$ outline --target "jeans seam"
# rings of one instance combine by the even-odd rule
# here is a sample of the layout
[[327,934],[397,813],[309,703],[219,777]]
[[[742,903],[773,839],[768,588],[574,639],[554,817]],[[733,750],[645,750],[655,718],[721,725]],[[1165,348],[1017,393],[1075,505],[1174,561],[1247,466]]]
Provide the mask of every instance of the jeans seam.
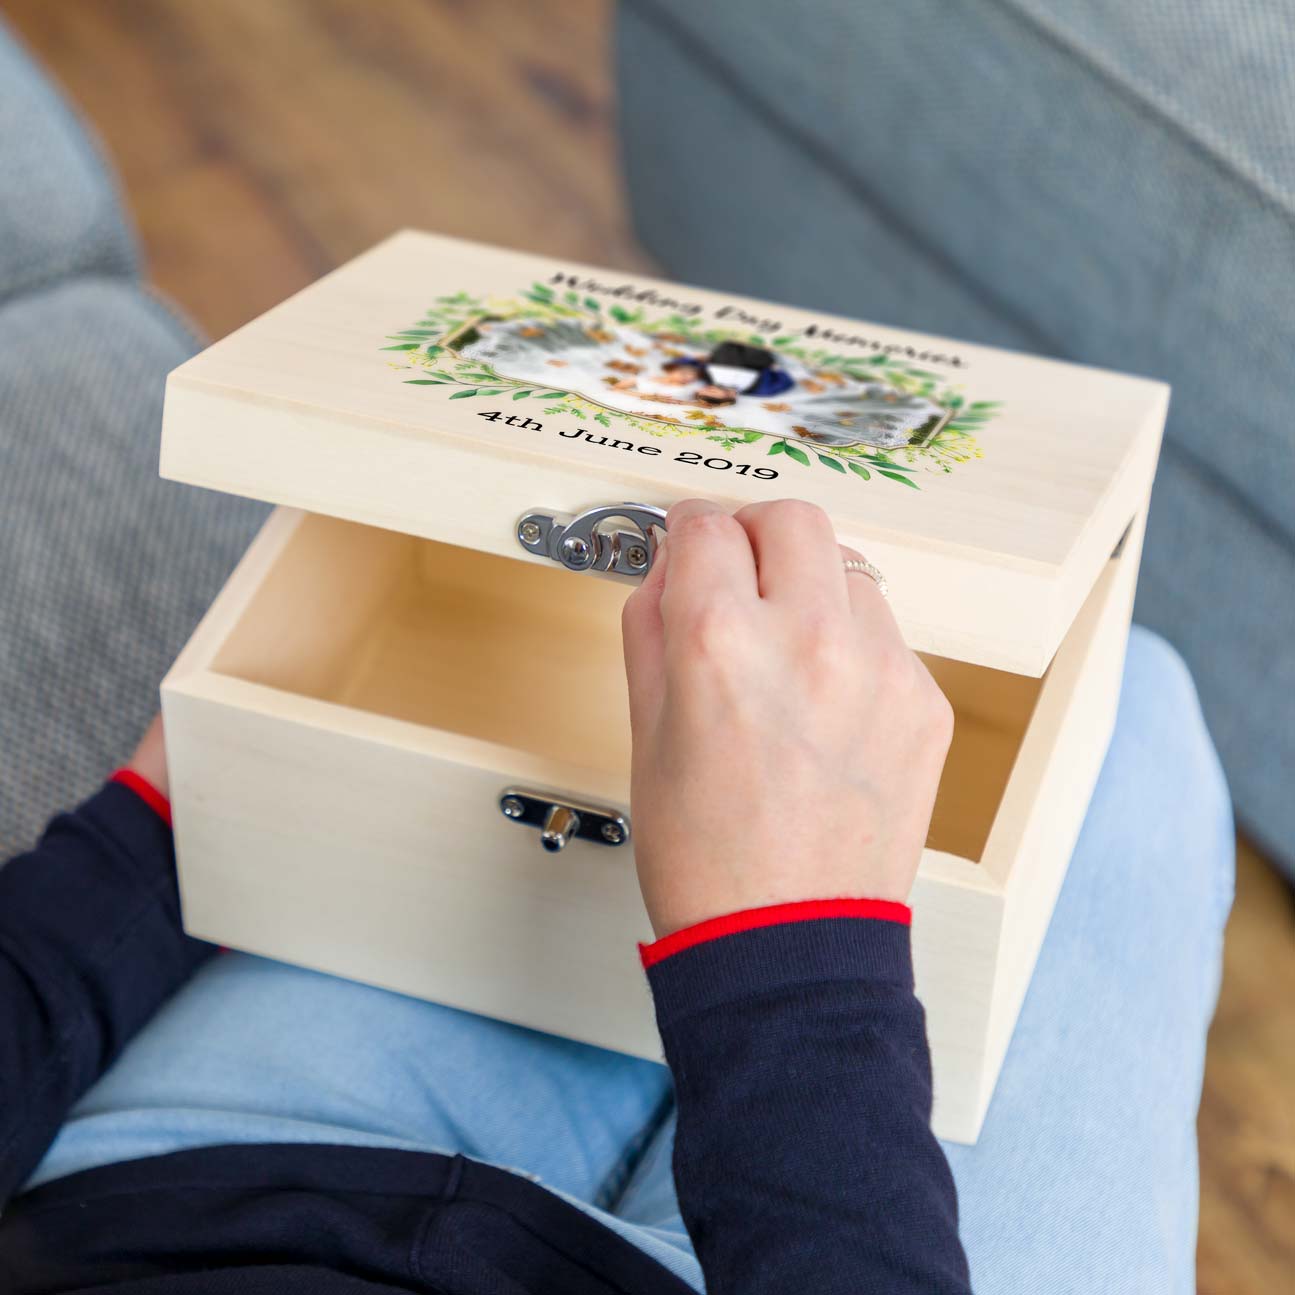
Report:
[[662,1098],[653,1114],[628,1143],[591,1198],[590,1205],[614,1215],[635,1173],[652,1143],[665,1127],[674,1108],[674,1094],[671,1088]]

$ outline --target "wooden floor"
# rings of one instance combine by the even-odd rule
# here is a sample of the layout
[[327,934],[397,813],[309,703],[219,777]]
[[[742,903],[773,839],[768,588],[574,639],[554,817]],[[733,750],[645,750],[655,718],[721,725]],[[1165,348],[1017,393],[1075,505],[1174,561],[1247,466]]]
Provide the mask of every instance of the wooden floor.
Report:
[[[6,0],[5,14],[97,127],[121,175],[154,280],[210,335],[223,334],[399,226],[418,226],[624,268],[649,265],[631,238],[615,176],[611,86],[606,57],[610,12],[603,0],[383,0]],[[1200,1121],[1202,1192],[1199,1289],[1207,1295],[1284,1295],[1295,1290],[1295,913],[1288,892],[1262,860],[1243,849],[1219,1012],[1211,1037]]]
[[1238,859],[1237,896],[1225,939],[1223,987],[1210,1037],[1199,1123],[1201,1170],[1201,1227],[1198,1251],[1198,1290],[1208,1295],[1287,1295],[1295,1291],[1295,908],[1290,890],[1254,851],[1241,842]]
[[612,164],[611,86],[605,65],[610,13],[602,0],[445,0],[58,0],[6,0],[2,11],[97,127],[119,171],[148,256],[150,276],[212,336],[225,333],[403,225],[627,268],[648,264],[628,233]]

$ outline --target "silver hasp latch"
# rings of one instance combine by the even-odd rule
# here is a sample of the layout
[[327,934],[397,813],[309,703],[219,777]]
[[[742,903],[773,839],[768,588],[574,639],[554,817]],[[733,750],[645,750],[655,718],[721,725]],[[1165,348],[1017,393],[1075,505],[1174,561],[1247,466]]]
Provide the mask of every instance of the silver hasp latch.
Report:
[[[575,516],[538,510],[526,514],[518,522],[516,532],[519,543],[529,552],[547,557],[573,571],[598,571],[641,577],[650,570],[658,545],[656,530],[665,531],[666,510],[652,505],[625,503],[593,507]],[[631,523],[631,530],[618,523]]]
[[517,787],[508,787],[499,795],[500,812],[508,819],[540,829],[540,845],[549,852],[559,852],[573,839],[581,839],[607,846],[621,846],[630,839],[630,824],[628,818],[618,810],[589,804],[568,797]]

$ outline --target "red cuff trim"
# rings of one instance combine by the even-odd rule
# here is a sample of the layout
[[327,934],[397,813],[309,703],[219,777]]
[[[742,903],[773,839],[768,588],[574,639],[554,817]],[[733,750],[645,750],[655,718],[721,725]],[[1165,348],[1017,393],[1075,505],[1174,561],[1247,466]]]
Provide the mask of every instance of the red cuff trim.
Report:
[[172,814],[169,800],[153,784],[132,769],[124,768],[118,770],[111,775],[109,782],[124,786],[133,792],[151,809],[155,812],[168,828],[172,826]]
[[831,899],[798,901],[745,910],[700,922],[663,937],[650,944],[639,944],[639,951],[644,968],[648,969],[673,955],[701,944],[742,932],[795,922],[842,918],[881,920],[911,925],[911,910],[908,905],[892,901],[869,899]]

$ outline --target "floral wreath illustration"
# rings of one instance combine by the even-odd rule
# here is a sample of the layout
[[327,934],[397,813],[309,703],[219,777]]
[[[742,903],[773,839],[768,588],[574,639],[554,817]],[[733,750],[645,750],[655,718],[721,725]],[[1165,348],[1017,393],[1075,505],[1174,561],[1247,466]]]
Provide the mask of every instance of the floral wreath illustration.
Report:
[[400,354],[391,367],[416,374],[403,380],[411,385],[459,387],[449,399],[499,398],[544,400],[543,413],[631,428],[649,436],[702,436],[728,450],[767,441],[769,453],[809,468],[813,463],[868,481],[875,476],[918,490],[921,472],[951,472],[957,465],[982,457],[975,435],[1001,411],[1001,401],[969,401],[943,377],[885,352],[852,357],[804,347],[803,339],[700,328],[697,321],[678,314],[657,316],[538,283],[515,299],[481,298],[462,292],[440,297],[416,324],[389,336],[383,350]]

